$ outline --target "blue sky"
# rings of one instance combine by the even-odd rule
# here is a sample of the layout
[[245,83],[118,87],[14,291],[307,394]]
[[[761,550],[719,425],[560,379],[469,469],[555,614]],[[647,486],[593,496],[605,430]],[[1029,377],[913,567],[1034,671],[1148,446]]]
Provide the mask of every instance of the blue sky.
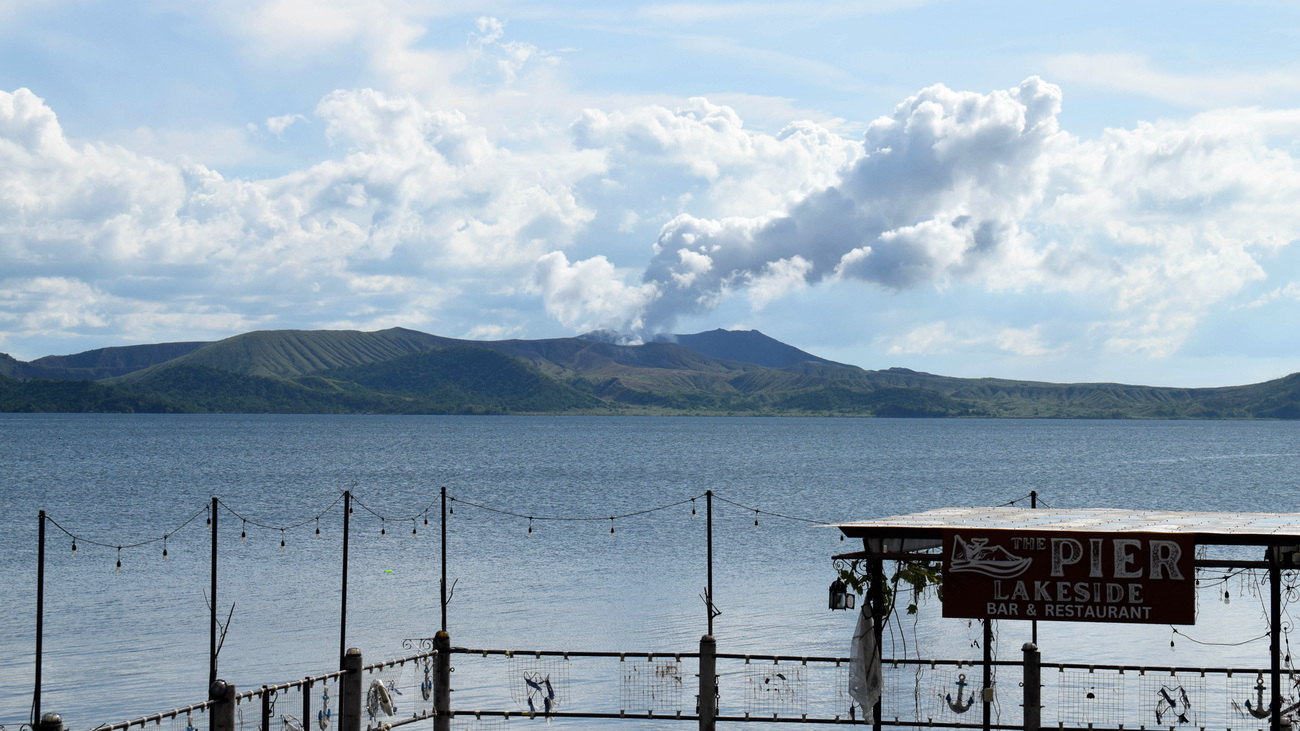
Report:
[[870,368],[901,366],[953,375],[1201,386],[1255,382],[1300,370],[1300,197],[1300,8],[1285,2],[1075,3],[877,1],[820,3],[561,3],[262,0],[155,1],[0,0],[0,350],[23,359],[113,345],[223,337],[254,329],[408,327],[457,338],[556,337],[604,327],[639,337],[720,327],[755,329],[820,355]]

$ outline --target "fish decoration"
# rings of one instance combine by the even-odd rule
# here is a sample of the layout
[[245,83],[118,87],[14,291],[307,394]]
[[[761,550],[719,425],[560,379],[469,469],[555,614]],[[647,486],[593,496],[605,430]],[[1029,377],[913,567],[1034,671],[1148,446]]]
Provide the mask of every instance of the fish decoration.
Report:
[[543,677],[540,673],[532,677],[525,673],[523,678],[528,688],[527,701],[530,713],[534,714],[538,712],[534,701],[535,697],[541,700],[543,715],[549,715],[554,705],[555,692],[550,680],[549,674]]

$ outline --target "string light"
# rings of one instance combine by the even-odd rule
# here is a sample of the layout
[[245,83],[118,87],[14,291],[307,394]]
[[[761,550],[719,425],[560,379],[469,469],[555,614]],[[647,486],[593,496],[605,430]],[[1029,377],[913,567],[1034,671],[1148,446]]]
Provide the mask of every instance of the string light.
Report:
[[74,558],[77,554],[77,546],[75,536],[72,541],[72,555]]
[[427,529],[428,525],[428,511],[426,510],[424,514],[423,523],[424,521],[424,525]]
[[120,557],[121,553],[121,546],[117,546],[117,551],[116,572],[119,573],[121,572],[121,566],[122,566]]
[[614,529],[614,522],[615,518],[614,517],[610,517],[611,524],[610,531],[610,535],[613,536],[615,532]]
[[413,538],[416,537],[417,531],[417,522],[413,517],[412,522],[413,527],[412,530],[412,534]]
[[246,533],[246,526],[247,520],[242,518],[243,522],[241,529],[241,542],[246,543],[247,534]]
[[381,536],[386,536],[386,524],[385,519],[381,516]]
[[205,521],[206,525],[206,529],[210,531],[212,525],[211,508],[206,508],[207,515]]
[[754,530],[757,531],[759,525],[759,521],[758,517],[760,512],[756,509],[755,510]]
[[528,534],[527,532],[528,537],[532,537],[533,533],[533,517],[529,516]]
[[450,498],[451,504],[448,511],[448,515],[454,515],[454,507],[455,497]]
[[286,544],[285,539],[284,528],[281,528],[281,534],[282,534],[280,546],[283,553],[286,549]]
[[164,533],[163,540],[163,550],[162,554],[164,563],[168,560],[168,556],[167,541],[168,535]]
[[319,539],[321,533],[319,523],[319,515],[316,519],[315,535],[315,539]]
[[691,497],[691,503],[692,507],[691,510],[691,514],[692,520],[696,519],[696,508],[695,503],[696,499]]

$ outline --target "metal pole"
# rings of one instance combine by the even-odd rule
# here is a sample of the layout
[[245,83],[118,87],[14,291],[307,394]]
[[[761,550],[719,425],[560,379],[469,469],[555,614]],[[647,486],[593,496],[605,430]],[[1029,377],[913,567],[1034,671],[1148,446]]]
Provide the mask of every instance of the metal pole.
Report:
[[706,499],[707,551],[707,603],[706,612],[708,616],[708,634],[711,638],[714,634],[713,566],[713,537],[712,514],[712,500],[713,494],[711,490],[706,490]]
[[[1036,647],[1038,643],[1038,624],[1036,619],[1031,621],[1031,641]],[[1037,509],[1037,501],[1038,495],[1036,491],[1031,490],[1030,494],[1031,504],[1031,508]]]
[[1281,570],[1280,564],[1281,548],[1274,546],[1269,549],[1270,607],[1271,665],[1270,669],[1272,690],[1271,697],[1271,731],[1280,731],[1282,727],[1281,722],[1281,709],[1282,703],[1280,667],[1281,663],[1280,638]]
[[992,671],[992,647],[993,637],[991,624],[993,620],[985,618],[983,622],[983,687],[982,691],[983,711],[983,731],[990,731],[992,720],[993,684]]
[[211,595],[210,618],[209,689],[213,686],[217,680],[218,666],[217,660],[218,636],[217,601],[218,575],[218,498],[214,497],[210,508],[211,514],[211,546],[210,587]]
[[349,490],[344,492],[343,548],[342,557],[341,600],[340,633],[340,668],[343,669],[346,658],[346,638],[348,579],[348,555],[351,506],[351,494]]
[[311,721],[311,697],[313,690],[313,681],[308,677],[305,681],[302,687],[302,729],[309,729]]
[[447,632],[447,520],[446,497],[446,489],[444,485],[440,490],[441,496],[441,598],[440,604],[441,608],[441,632]]
[[37,604],[34,685],[32,725],[40,722],[41,716],[43,634],[44,576],[45,531],[46,517],[45,510],[39,510],[39,528],[37,592]]

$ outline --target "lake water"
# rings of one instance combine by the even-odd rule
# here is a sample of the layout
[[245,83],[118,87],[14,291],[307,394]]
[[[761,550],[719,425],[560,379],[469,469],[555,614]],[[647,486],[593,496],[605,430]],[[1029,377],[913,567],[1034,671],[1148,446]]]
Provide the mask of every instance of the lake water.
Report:
[[[1295,512],[1300,481],[1300,423],[1262,422],[1165,422],[719,418],[0,415],[0,577],[0,723],[26,722],[32,690],[38,509],[83,539],[74,558],[69,538],[51,525],[47,533],[44,710],[57,710],[77,730],[199,701],[207,694],[209,540],[203,515],[168,539],[165,563],[161,543],[120,551],[87,543],[126,544],[163,536],[217,496],[249,520],[270,525],[307,524],[284,532],[261,529],[222,512],[219,603],[223,615],[235,601],[232,625],[221,656],[221,676],[244,688],[329,671],[337,664],[342,506],[310,521],[346,489],[382,516],[411,516],[437,499],[440,486],[457,498],[529,516],[599,519],[556,522],[514,518],[459,505],[449,521],[449,576],[457,581],[448,616],[453,643],[469,647],[691,652],[706,628],[702,594],[706,579],[704,501],[642,515],[610,522],[607,517],[672,503],[707,491],[763,511],[826,521],[854,520],[956,505],[996,505],[1036,490],[1050,506]],[[825,609],[833,553],[856,548],[834,530],[759,513],[715,500],[716,633],[720,652],[846,655],[854,616]],[[381,521],[359,506],[353,516],[348,639],[369,661],[403,654],[401,639],[431,635],[439,628],[437,503],[429,521]],[[1171,653],[1169,628],[1046,623],[1040,627],[1045,659],[1267,665],[1266,642],[1210,648],[1181,640]],[[1216,591],[1200,598],[1201,618],[1187,635],[1242,641],[1264,632],[1258,599],[1246,596],[1225,607]],[[978,626],[940,618],[932,601],[911,638],[927,656],[978,658]],[[1025,623],[999,623],[1000,652],[1014,658],[1029,632]],[[475,693],[471,674],[457,673],[461,703]]]

